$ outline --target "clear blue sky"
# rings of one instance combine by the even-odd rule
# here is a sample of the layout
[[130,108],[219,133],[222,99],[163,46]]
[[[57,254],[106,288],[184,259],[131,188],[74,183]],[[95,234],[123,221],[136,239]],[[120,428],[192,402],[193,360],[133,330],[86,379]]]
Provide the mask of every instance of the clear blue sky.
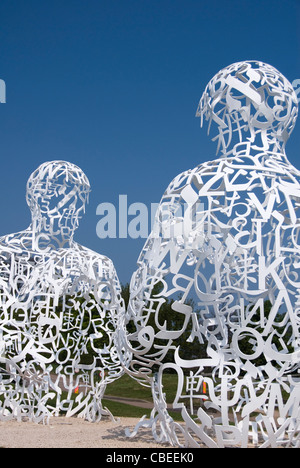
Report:
[[[76,237],[77,241],[113,259],[122,283],[129,281],[144,240],[120,239],[99,240],[96,234],[96,206],[102,202],[117,203],[119,194],[128,194],[128,202],[158,202],[167,185],[175,175],[215,156],[215,150],[195,116],[197,104],[208,81],[218,70],[236,61],[258,59],[274,65],[291,81],[300,77],[300,0],[208,0],[1,0],[0,9],[0,79],[5,80],[7,88],[7,104],[0,104],[1,177],[0,192],[1,214],[0,235],[25,229],[31,220],[25,201],[25,186],[30,173],[42,162],[54,159],[64,159],[78,164],[86,173],[92,185],[90,205]],[[299,167],[300,121],[286,149],[292,163]]]

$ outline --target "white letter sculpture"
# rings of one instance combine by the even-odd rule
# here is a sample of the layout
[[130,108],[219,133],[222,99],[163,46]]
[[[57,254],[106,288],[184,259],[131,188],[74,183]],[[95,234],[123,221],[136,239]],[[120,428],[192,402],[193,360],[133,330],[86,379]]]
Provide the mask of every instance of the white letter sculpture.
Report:
[[[130,302],[127,314],[127,346],[134,354],[128,372],[136,379],[152,385],[154,404],[151,422],[156,439],[176,445],[195,447],[203,446],[214,447],[257,445],[261,447],[300,447],[300,335],[300,172],[289,163],[285,151],[285,145],[295,125],[298,108],[296,95],[290,82],[271,66],[260,62],[248,61],[234,64],[220,71],[208,84],[199,104],[197,116],[208,121],[208,128],[218,127],[214,138],[221,153],[219,159],[202,164],[177,176],[165,191],[159,207],[153,231],[147,241],[138,261],[138,269],[132,277]],[[172,399],[172,408],[181,412],[184,424],[175,423],[169,414],[163,387],[165,374],[172,371],[177,377],[177,393]],[[204,356],[189,355],[179,341],[187,330],[186,347],[198,343],[207,350]],[[172,316],[163,319],[162,309],[167,300],[171,304]]]
[[119,316],[124,310],[118,278],[111,260],[80,245],[73,240],[74,233],[84,212],[90,190],[89,181],[80,168],[68,162],[55,161],[42,164],[30,177],[27,184],[27,202],[32,213],[32,224],[24,231],[0,238],[0,245],[0,420],[27,417],[34,422],[47,421],[51,415],[59,415],[62,411],[67,417],[76,415],[91,421],[100,420],[102,415],[112,416],[108,410],[103,409],[101,401],[107,384],[122,375],[122,367],[115,347],[114,336]]

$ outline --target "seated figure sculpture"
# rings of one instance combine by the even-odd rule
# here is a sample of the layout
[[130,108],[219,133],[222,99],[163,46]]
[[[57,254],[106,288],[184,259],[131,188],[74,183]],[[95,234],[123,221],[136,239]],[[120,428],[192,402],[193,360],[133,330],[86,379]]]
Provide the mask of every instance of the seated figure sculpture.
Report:
[[88,201],[90,186],[88,179],[81,169],[75,165],[64,161],[53,161],[42,164],[30,177],[27,184],[26,200],[32,214],[32,224],[25,231],[1,237],[0,245],[0,420],[28,418],[34,422],[47,421],[51,415],[79,416],[93,422],[101,419],[102,414],[112,416],[110,412],[102,407],[101,401],[107,384],[121,376],[123,372],[115,345],[114,335],[119,316],[124,310],[119,281],[112,260],[78,244],[73,238]]
[[[131,279],[129,308],[124,323],[127,345],[134,355],[128,371],[132,377],[152,387],[154,406],[151,423],[155,439],[177,445],[195,447],[247,446],[253,444],[262,447],[300,447],[300,172],[290,164],[285,151],[286,143],[295,125],[298,111],[297,99],[291,84],[277,69],[263,62],[247,61],[233,64],[220,71],[208,84],[199,103],[196,115],[208,123],[209,132],[216,128],[217,132],[213,139],[217,144],[218,159],[204,163],[175,177],[162,197],[153,229],[139,257],[137,270]],[[181,412],[184,424],[179,425],[170,417],[166,402],[170,398],[167,387],[163,387],[165,376],[174,372],[177,383],[176,397],[172,396],[172,408]],[[162,313],[167,300],[173,312],[169,317]],[[133,434],[146,422],[141,421]]]

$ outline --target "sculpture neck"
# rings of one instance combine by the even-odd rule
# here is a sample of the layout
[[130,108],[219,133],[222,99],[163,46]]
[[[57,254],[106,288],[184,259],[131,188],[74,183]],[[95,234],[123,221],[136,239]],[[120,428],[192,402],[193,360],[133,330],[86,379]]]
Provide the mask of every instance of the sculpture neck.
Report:
[[48,224],[43,218],[34,219],[33,217],[31,228],[33,235],[33,250],[44,250],[65,248],[69,248],[72,246],[74,233],[71,229],[67,227],[60,229],[54,229],[52,223]]
[[226,146],[225,151],[221,157],[226,158],[250,158],[257,162],[260,166],[265,164],[268,160],[273,160],[279,163],[286,164],[290,164],[287,158],[285,148],[285,142],[279,140],[275,138],[270,138],[266,137],[257,139],[248,138],[240,141],[230,148]]

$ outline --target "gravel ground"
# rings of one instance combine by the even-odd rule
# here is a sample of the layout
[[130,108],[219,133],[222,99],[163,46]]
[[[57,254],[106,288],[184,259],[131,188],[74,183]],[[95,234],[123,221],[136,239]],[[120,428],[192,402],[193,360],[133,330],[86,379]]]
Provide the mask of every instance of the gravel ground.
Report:
[[133,438],[129,438],[125,436],[125,429],[128,428],[132,431],[139,420],[135,418],[121,418],[118,424],[109,420],[102,420],[98,423],[90,423],[82,419],[76,418],[52,417],[48,425],[37,424],[29,422],[24,422],[10,421],[0,422],[0,447],[3,448],[134,448],[161,448],[166,446],[155,443],[152,434],[151,429],[145,428],[141,428],[138,432],[137,436]]

